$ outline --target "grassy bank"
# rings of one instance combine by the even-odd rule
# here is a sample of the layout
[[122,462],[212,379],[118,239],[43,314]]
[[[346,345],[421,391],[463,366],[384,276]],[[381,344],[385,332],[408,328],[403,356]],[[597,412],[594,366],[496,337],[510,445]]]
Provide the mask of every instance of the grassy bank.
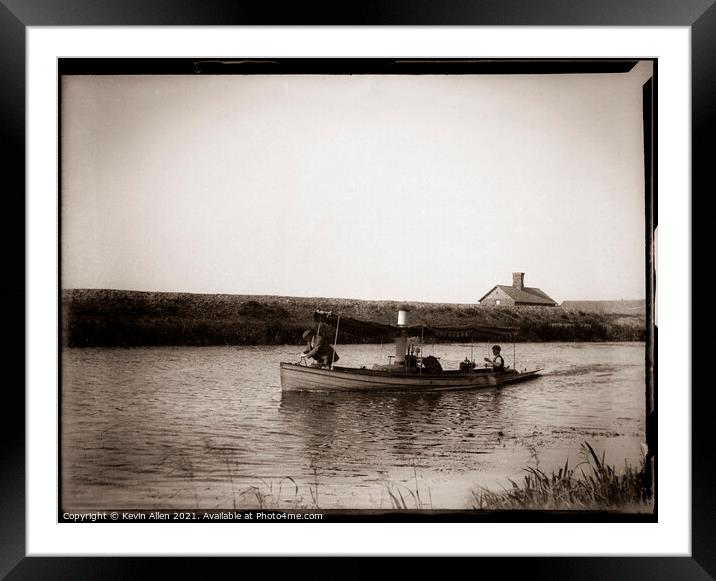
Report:
[[572,468],[566,460],[564,467],[547,475],[537,466],[524,468],[525,474],[521,483],[509,479],[510,487],[496,492],[482,488],[472,491],[472,508],[482,510],[524,510],[536,509],[559,510],[626,510],[640,512],[653,510],[652,500],[644,463],[638,467],[626,466],[620,475],[614,466],[606,465],[603,453],[601,459],[588,442],[582,444],[583,460]]
[[[315,309],[330,310],[354,318],[392,324],[396,321],[399,302],[344,299],[240,295],[205,295],[201,294],[72,289],[63,291],[61,318],[64,345],[77,347],[92,346],[223,345],[297,344],[304,329],[313,326],[312,315]],[[431,325],[488,325],[517,327],[520,341],[644,341],[644,313],[632,315],[601,313],[542,307],[482,307],[477,305],[409,302],[411,323]],[[339,342],[357,342],[357,338],[340,333]]]

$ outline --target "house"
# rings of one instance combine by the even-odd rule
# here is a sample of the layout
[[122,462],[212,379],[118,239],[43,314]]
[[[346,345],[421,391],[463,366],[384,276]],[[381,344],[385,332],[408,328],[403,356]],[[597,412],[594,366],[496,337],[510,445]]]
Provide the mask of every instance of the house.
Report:
[[540,289],[531,287],[524,287],[524,273],[516,271],[513,275],[513,282],[512,286],[502,285],[496,285],[478,301],[480,305],[489,306],[555,306],[558,304]]

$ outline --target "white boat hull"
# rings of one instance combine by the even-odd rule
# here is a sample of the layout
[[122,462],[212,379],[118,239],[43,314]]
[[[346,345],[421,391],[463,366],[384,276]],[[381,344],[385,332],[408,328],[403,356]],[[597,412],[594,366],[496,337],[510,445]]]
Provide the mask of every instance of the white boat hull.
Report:
[[447,371],[440,374],[394,373],[373,370],[338,367],[331,369],[309,367],[293,363],[280,363],[281,386],[283,391],[401,391],[414,392],[486,388],[515,383],[536,377],[540,369],[522,372],[511,371],[495,372],[488,370],[479,370],[468,372]]

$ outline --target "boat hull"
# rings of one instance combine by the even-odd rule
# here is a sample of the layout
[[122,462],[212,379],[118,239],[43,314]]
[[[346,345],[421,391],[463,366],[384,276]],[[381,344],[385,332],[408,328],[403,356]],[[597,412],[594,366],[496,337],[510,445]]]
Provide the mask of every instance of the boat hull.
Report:
[[398,391],[415,392],[472,389],[492,387],[520,382],[537,377],[540,369],[522,372],[511,371],[497,372],[482,370],[465,373],[449,371],[438,374],[390,373],[375,370],[335,367],[331,369],[308,367],[293,363],[282,363],[280,365],[281,386],[283,391],[340,391],[385,392]]

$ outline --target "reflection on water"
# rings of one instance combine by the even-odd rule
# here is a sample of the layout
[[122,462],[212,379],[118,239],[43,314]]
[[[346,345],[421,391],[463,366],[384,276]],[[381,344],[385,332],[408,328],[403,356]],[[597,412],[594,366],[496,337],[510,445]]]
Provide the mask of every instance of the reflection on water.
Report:
[[[605,452],[611,464],[639,463],[643,438],[644,345],[639,343],[616,344],[518,344],[517,367],[545,366],[545,375],[528,383],[479,390],[426,393],[280,393],[278,363],[295,359],[296,347],[89,349],[68,350],[63,354],[61,411],[62,483],[63,508],[224,508],[257,506],[274,500],[280,507],[299,500],[307,506],[318,489],[321,508],[389,508],[384,492],[387,480],[429,492],[433,508],[465,508],[470,489],[478,485],[501,486],[537,457],[543,470],[562,464],[568,455],[574,459],[585,439]],[[380,346],[344,346],[338,351],[346,365],[368,365],[376,360]],[[455,368],[471,347],[439,344],[433,348],[446,368]]]
[[291,424],[302,433],[303,453],[322,465],[342,465],[354,455],[378,465],[388,457],[395,458],[394,466],[407,465],[408,459],[416,461],[418,466],[427,467],[441,464],[438,459],[448,453],[453,455],[453,464],[465,462],[469,453],[483,453],[494,446],[484,438],[475,436],[489,434],[496,435],[503,423],[500,405],[502,397],[500,388],[490,388],[482,391],[443,392],[416,394],[387,394],[377,399],[375,394],[335,394],[290,392],[283,394],[279,410],[284,422]]

